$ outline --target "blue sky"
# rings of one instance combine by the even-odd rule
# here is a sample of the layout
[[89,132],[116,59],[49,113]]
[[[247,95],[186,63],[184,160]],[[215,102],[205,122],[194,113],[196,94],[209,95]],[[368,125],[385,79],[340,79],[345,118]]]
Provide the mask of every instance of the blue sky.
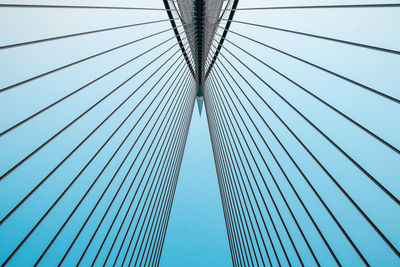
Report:
[[163,255],[160,264],[162,266],[231,266],[231,261],[228,242],[217,180],[206,118],[204,111],[201,117],[196,107],[193,113],[192,120],[176,193],[173,207],[166,237]]
[[[206,121],[205,112],[200,118],[196,106],[194,114],[188,142],[169,227],[162,262],[162,266],[178,266],[175,264],[184,262],[203,266],[207,263],[217,266],[230,266],[230,258],[220,199]],[[0,117],[0,125],[3,130],[76,88],[93,79],[112,68],[164,40],[174,36],[171,31],[145,41],[113,52],[100,58],[69,68],[62,72],[22,86],[3,94],[1,100],[1,112],[9,115]],[[88,36],[82,39],[75,38],[18,48],[0,54],[0,88],[88,55],[171,27],[168,21],[157,24]],[[115,26],[167,18],[165,12],[133,12],[121,12],[109,11],[87,12],[80,10],[61,11],[36,10],[32,12],[28,10],[1,9],[0,19],[2,24],[10,26],[2,29],[1,45],[106,27]],[[57,131],[61,126],[91,105],[101,95],[147,63],[151,59],[173,44],[173,40],[92,86],[69,101],[63,103],[53,110],[42,114],[40,118],[29,122],[1,140],[1,171],[4,171]],[[58,162],[67,154],[72,144],[77,142],[93,128],[105,114],[129,93],[130,88],[138,86],[157,66],[152,66],[122,89],[125,90],[91,113],[78,124],[27,164],[3,182],[1,188],[1,212],[2,216]],[[65,185],[69,177],[74,175],[74,169],[81,167],[101,142],[104,136],[126,113],[128,109],[123,107],[119,113],[84,146],[77,153],[64,167],[59,170],[39,192],[41,198],[35,198],[17,214],[18,218],[1,228],[2,241],[10,237],[14,240],[8,243],[9,247],[3,245],[0,251],[2,259],[26,232],[43,209],[40,203],[53,200]],[[30,242],[22,250],[22,254],[13,264],[17,265],[29,262],[28,258],[38,256],[35,246],[41,247],[40,237],[57,229],[49,226],[58,224],[57,214],[63,214],[62,209],[58,209],[36,235],[38,241]],[[104,163],[103,159],[98,159],[82,178],[82,182],[62,205],[69,207],[73,201],[73,195],[80,192],[79,186],[85,187],[96,167]],[[122,127],[120,135],[101,154],[106,160],[113,148],[128,130]],[[47,262],[58,261],[61,250],[52,250]],[[134,104],[145,94],[143,88],[128,104]],[[161,1],[146,1],[146,6],[162,7]],[[67,237],[69,231],[76,231],[77,223],[60,236],[60,241]],[[143,2],[119,1],[120,5],[139,5]],[[15,226],[23,228],[20,235],[12,230]],[[79,255],[79,249],[71,251],[71,255]],[[196,170],[192,169],[200,163],[201,167]],[[29,128],[30,138],[25,137]],[[108,0],[97,3],[109,4]],[[184,249],[184,256],[178,254]],[[54,121],[50,125],[45,121]]]
[[[231,261],[205,111],[200,117],[195,106],[161,262],[161,266],[231,266]],[[399,148],[400,140],[399,107],[348,83],[229,33],[228,38],[297,81]],[[231,29],[300,56],[400,99],[399,57],[330,42],[233,23]],[[238,11],[234,19],[307,32],[400,50],[400,42],[398,9],[360,10],[353,9],[340,11]],[[226,42],[226,47],[240,57],[297,107],[307,115],[363,166],[398,195],[400,191],[400,158],[383,147],[375,140],[327,109],[294,86]],[[173,36],[172,31],[161,35],[23,85],[2,94],[0,100],[0,122],[0,129],[4,130],[33,113],[132,57]],[[157,24],[50,42],[0,51],[0,88],[86,56],[170,27],[168,21]],[[400,240],[398,207],[383,197],[369,181],[296,114],[247,70],[241,66],[240,71],[249,77],[260,92],[299,135],[310,148],[383,229],[399,244]],[[0,9],[0,25],[8,25],[0,29],[0,45],[9,44],[58,35],[166,18],[165,12],[153,11],[133,12],[129,11],[35,10]],[[68,122],[96,101],[111,88],[116,86],[147,63],[149,59],[163,53],[165,59],[174,51],[162,52],[176,40],[173,40],[130,64],[53,109],[44,113],[0,139],[0,173],[7,170]],[[44,176],[118,103],[158,67],[152,66],[123,87],[121,91],[104,103],[16,171],[0,184],[1,217]],[[0,230],[0,239],[10,241],[0,247],[0,256],[8,255],[11,249],[45,210],[47,204],[54,200],[75,173],[93,153],[110,131],[145,94],[144,87],[95,135],[52,177],[51,181]],[[361,218],[270,111],[263,109],[262,114],[293,154],[295,159],[334,208],[364,251],[369,253],[372,262],[381,263],[383,254],[388,266],[397,260],[386,255],[387,249],[365,223],[357,223]],[[81,178],[79,183],[39,229],[31,242],[24,246],[20,255],[38,256],[43,248],[43,239],[53,234],[66,216],[65,208],[70,209],[97,170],[111,154],[114,148],[127,132],[129,128],[122,128],[120,133]],[[323,229],[334,245],[341,257],[358,266],[353,252],[320,206],[313,204],[317,201],[266,127],[260,129],[316,216],[323,222]],[[66,245],[96,198],[94,192],[60,238],[48,259],[50,264],[57,262]],[[276,165],[271,163],[272,172],[276,174],[290,201],[299,207],[294,196]],[[112,5],[148,6],[162,7],[162,1],[122,1],[112,1]],[[242,80],[244,91],[258,108],[265,106]],[[241,0],[238,7],[265,6],[265,0]],[[69,260],[72,265],[90,232],[85,232]],[[317,236],[300,207],[298,213],[312,236]],[[267,1],[271,5],[301,4],[297,1]],[[26,257],[20,257],[14,262],[15,266],[32,262]],[[274,196],[278,194],[269,176],[265,176]],[[323,1],[324,4],[349,4],[348,0],[338,1]],[[263,152],[270,163],[274,161],[264,146]],[[224,49],[223,54],[232,62],[240,66]],[[259,144],[262,140],[251,127],[251,132]],[[254,110],[249,109],[250,115],[260,122]],[[322,3],[322,1],[300,1],[304,4]],[[311,243],[317,247],[321,244],[316,237]],[[67,3],[60,1],[36,1],[42,3]],[[94,3],[108,5],[110,1],[103,0]],[[97,190],[101,190],[106,181],[99,183]],[[366,3],[366,1],[355,0],[350,3]],[[284,207],[283,201],[278,201],[278,207]],[[83,4],[77,0],[67,4]],[[325,256],[326,251],[321,249],[318,253]],[[92,250],[87,260],[94,256]],[[368,1],[375,3],[388,1]]]

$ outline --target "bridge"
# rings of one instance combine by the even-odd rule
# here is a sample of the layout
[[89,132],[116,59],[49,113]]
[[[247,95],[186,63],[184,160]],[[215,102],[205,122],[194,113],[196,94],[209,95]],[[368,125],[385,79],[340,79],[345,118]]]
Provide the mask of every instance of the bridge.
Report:
[[[316,1],[160,0],[129,3],[121,1],[97,4],[59,1],[49,4],[44,2],[0,3],[1,36],[0,51],[0,197],[0,262],[2,266],[73,266],[78,265],[159,266],[193,112],[207,119],[232,266],[400,266],[400,66],[399,3],[354,1],[337,3]],[[202,168],[202,159],[198,157],[198,168]]]

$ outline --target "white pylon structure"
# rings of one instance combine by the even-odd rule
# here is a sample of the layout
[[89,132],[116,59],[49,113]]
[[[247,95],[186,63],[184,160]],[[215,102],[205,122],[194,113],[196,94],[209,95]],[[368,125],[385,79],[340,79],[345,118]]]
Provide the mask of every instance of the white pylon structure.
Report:
[[[225,37],[228,31],[239,0],[218,0],[214,1],[180,0],[176,1],[170,0],[163,0],[173,28],[176,26],[176,21],[179,20],[184,26],[185,34],[189,43],[190,51],[186,51],[183,45],[181,45],[183,55],[187,62],[188,66],[196,80],[197,88],[197,102],[200,115],[204,99],[205,81],[207,76],[210,72],[221,48]],[[223,26],[224,32],[222,36],[215,36],[218,28]],[[213,51],[212,46],[214,41],[218,41],[218,48]],[[178,41],[182,39],[178,30],[174,30]],[[189,62],[188,53],[192,54],[193,62]]]
[[[204,103],[221,199],[222,206],[233,266],[400,266],[400,89],[399,3],[359,3],[334,4],[319,0],[317,5],[297,0],[291,5],[284,5],[279,1],[262,1],[263,6],[255,6],[256,1],[218,0],[160,0],[157,6],[116,6],[113,0],[110,5],[79,4],[49,4],[38,0],[33,4],[0,3],[0,135],[0,266],[159,266],[195,103],[201,112]],[[196,159],[199,168],[203,167],[201,158]]]

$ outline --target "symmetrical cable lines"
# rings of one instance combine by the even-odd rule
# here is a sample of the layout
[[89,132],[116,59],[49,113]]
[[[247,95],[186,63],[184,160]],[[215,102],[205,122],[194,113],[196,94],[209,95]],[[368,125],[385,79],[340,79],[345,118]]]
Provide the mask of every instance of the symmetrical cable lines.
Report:
[[[289,4],[266,3],[262,7],[248,1],[228,0],[163,0],[156,6],[37,4],[0,3],[0,13],[48,15],[47,25],[63,12],[90,20],[102,20],[111,13],[110,22],[101,26],[32,35],[26,40],[11,37],[0,45],[0,57],[11,69],[21,71],[14,76],[5,65],[0,94],[0,105],[6,117],[0,121],[0,195],[3,202],[0,213],[0,265],[5,266],[39,265],[76,266],[160,266],[161,259],[191,121],[196,99],[201,117],[203,100],[208,127],[231,259],[233,266],[394,266],[400,265],[400,183],[400,129],[397,122],[400,112],[397,70],[400,58],[397,34],[388,23],[397,21],[393,15],[400,7],[399,3]],[[52,62],[53,48],[63,45],[72,59],[57,55],[61,60]],[[10,23],[10,30],[3,30],[9,35],[22,25]],[[380,25],[363,26],[361,22],[370,20]],[[321,14],[334,17],[336,21],[324,20]],[[36,66],[28,66],[33,58]]]

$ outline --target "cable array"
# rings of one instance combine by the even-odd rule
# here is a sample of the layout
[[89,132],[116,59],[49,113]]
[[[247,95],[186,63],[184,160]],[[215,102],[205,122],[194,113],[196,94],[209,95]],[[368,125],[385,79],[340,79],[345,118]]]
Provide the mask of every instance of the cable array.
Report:
[[[2,254],[2,265],[17,264],[22,260],[27,262],[25,251],[38,233],[46,232],[46,237],[28,258],[32,265],[53,263],[58,264],[98,264],[159,265],[160,258],[175,192],[195,99],[194,81],[180,54],[181,47],[188,46],[187,35],[181,30],[182,22],[174,26],[119,45],[2,88],[0,94],[12,94],[25,84],[24,90],[29,90],[29,83],[48,77],[64,70],[124,48],[151,41],[151,46],[86,83],[21,120],[1,129],[1,139],[11,138],[21,129],[28,130],[32,122],[40,121],[66,103],[74,105],[77,98],[95,86],[100,87],[109,76],[124,72],[130,74],[115,87],[105,91],[100,90],[96,99],[79,113],[32,150],[18,159],[10,168],[2,168],[1,181],[5,187],[15,188],[15,180],[22,179],[18,171],[39,156],[44,158],[50,145],[63,139],[69,151],[52,166],[43,177],[15,196],[8,209],[2,211],[0,224],[2,231],[11,227],[15,231],[20,228],[20,236],[13,236]],[[167,23],[172,19],[157,20],[64,35],[1,46],[3,52],[16,48],[118,30]],[[40,206],[29,224],[19,226],[15,223],[32,203]],[[80,121],[87,121],[94,112],[100,119],[98,124],[88,131]],[[83,133],[79,141],[74,144],[66,136],[74,129]],[[66,177],[65,166],[70,166],[76,157],[82,157],[81,164],[72,164],[75,169]],[[57,226],[46,231],[48,221]],[[174,30],[184,37],[176,41]],[[48,196],[46,192],[50,186],[54,192]],[[71,201],[70,205],[65,206],[65,201]],[[64,182],[60,182],[60,176],[64,176]],[[104,108],[105,103],[113,108]],[[60,241],[63,248],[59,251]]]
[[[157,15],[157,20],[125,23],[1,44],[0,55],[86,39],[91,40],[118,33],[127,40],[91,50],[89,54],[53,64],[49,68],[19,76],[20,80],[5,79],[0,88],[1,104],[14,99],[22,111],[0,125],[0,147],[2,163],[0,170],[0,195],[4,195],[0,216],[0,236],[3,241],[0,251],[0,265],[78,265],[159,266],[194,106],[197,98],[200,113],[204,101],[232,264],[236,266],[333,266],[338,265],[395,266],[400,263],[400,233],[397,229],[400,218],[400,142],[397,118],[400,113],[400,98],[390,81],[398,83],[391,70],[379,70],[383,62],[396,67],[399,62],[400,48],[370,37],[358,40],[354,36],[332,35],[325,28],[305,29],[257,21],[258,17],[276,18],[277,11],[283,17],[315,14],[328,11],[340,18],[341,12],[356,12],[361,17],[366,12],[399,10],[399,3],[307,5],[247,7],[237,0],[221,1],[162,0],[163,8],[93,5],[0,4],[0,10],[32,12],[87,12],[91,14],[106,12],[149,12]],[[379,57],[381,62],[372,64]]]
[[[374,101],[395,105],[399,111],[399,99],[330,69],[257,39],[237,29],[251,28],[253,36],[262,36],[265,29],[315,39],[356,47],[398,57],[399,51],[326,36],[240,20],[220,18],[232,23],[228,36],[220,25],[211,49],[220,56],[208,60],[211,69],[207,76],[205,102],[220,190],[232,259],[233,266],[275,266],[344,265],[348,263],[347,255],[351,254],[355,263],[369,266],[377,264],[374,243],[381,244],[385,259],[392,264],[400,261],[398,238],[391,227],[398,218],[400,204],[397,189],[386,184],[373,168],[385,163],[376,158],[376,164],[367,167],[359,161],[359,156],[349,151],[349,146],[339,142],[349,134],[346,130],[350,124],[359,136],[368,139],[387,152],[394,165],[388,165],[395,173],[400,163],[400,152],[397,140],[384,138],[322,96],[319,92],[302,85],[303,81],[292,78],[266,59],[265,53],[275,52],[284,57],[288,57],[373,94]],[[319,110],[313,110],[337,117],[337,127],[346,126],[341,133],[332,135],[332,129],[319,125],[321,119],[311,113],[296,98],[290,97],[290,92],[305,101],[304,95],[308,96],[308,101],[317,103]],[[397,5],[362,6],[345,5],[341,6],[307,6],[252,8],[235,8],[235,12],[257,10],[324,8],[355,8],[374,7],[397,8]],[[370,203],[366,190],[363,197],[351,187],[352,179],[359,181],[361,190],[367,186],[381,209],[389,214],[386,221],[380,220],[378,213],[369,207]],[[354,225],[362,225],[364,238],[357,234]],[[340,174],[335,170],[342,168],[354,174]],[[219,46],[219,38],[224,39],[224,46]],[[312,144],[313,140],[319,144],[319,148]],[[332,160],[326,160],[329,154]]]

